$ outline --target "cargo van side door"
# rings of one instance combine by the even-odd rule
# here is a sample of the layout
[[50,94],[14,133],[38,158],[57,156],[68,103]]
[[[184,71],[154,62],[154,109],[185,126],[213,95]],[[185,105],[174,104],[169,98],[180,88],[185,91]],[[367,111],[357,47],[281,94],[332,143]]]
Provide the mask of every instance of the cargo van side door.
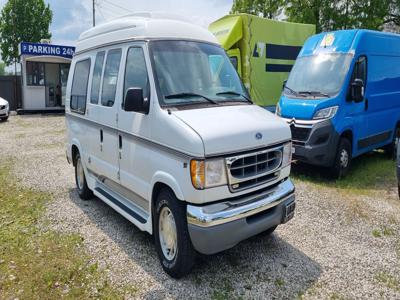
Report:
[[[359,143],[368,136],[367,112],[367,108],[368,102],[366,95],[367,87],[367,57],[363,55],[359,56],[354,65],[354,66],[349,86],[349,90],[347,98],[348,104],[348,110],[347,117],[350,117],[353,125],[353,134],[354,138],[353,143],[353,154],[357,154],[360,150]],[[363,99],[356,101],[352,96],[351,85],[358,80],[362,80],[363,84]]]
[[148,71],[150,63],[146,57],[146,47],[144,43],[135,43],[127,47],[125,56],[123,61],[124,67],[123,85],[122,102],[119,108],[119,149],[120,171],[120,182],[123,187],[127,189],[126,193],[129,200],[145,212],[149,212],[149,204],[146,199],[149,191],[152,174],[148,166],[150,141],[151,114],[133,111],[125,111],[124,106],[124,102],[128,89],[133,88],[142,89],[144,99],[150,100],[150,88]]
[[117,93],[117,84],[120,79],[119,76],[122,53],[122,48],[111,48],[106,50],[97,52],[95,60],[95,65],[93,71],[89,105],[88,106],[88,117],[92,124],[90,133],[91,155],[91,159],[88,167],[97,175],[116,182],[120,181],[119,180],[118,137],[118,102],[116,97]]

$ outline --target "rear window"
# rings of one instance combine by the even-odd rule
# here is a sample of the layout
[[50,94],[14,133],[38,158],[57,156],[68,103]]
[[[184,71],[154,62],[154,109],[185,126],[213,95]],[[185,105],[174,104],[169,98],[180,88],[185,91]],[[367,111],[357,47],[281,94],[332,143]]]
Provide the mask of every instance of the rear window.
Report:
[[86,109],[87,92],[88,88],[88,82],[90,70],[90,66],[91,64],[89,59],[87,59],[76,63],[74,73],[71,92],[71,98],[70,107],[73,111],[84,114]]

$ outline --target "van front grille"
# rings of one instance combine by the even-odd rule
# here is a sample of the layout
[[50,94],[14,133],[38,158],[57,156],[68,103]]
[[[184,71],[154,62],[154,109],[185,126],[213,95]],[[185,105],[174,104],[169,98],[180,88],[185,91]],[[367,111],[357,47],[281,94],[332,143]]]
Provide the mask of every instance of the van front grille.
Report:
[[290,127],[292,135],[292,140],[294,141],[298,141],[305,142],[308,140],[311,130],[311,128],[305,127],[298,127],[293,124]]
[[282,161],[282,146],[276,148],[259,151],[241,155],[226,158],[226,164],[228,169],[228,173],[230,190],[234,192],[253,187],[267,182],[273,180],[279,176],[279,172],[278,170]]

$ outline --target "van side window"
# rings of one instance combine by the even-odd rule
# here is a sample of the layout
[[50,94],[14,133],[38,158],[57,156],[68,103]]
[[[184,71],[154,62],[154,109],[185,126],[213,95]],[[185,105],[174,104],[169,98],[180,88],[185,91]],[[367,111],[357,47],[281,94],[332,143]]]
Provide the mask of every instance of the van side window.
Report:
[[355,79],[359,79],[363,80],[364,84],[366,84],[367,66],[367,60],[365,56],[360,56],[355,65],[354,71],[352,79],[353,79],[353,82]]
[[144,98],[149,98],[149,85],[148,78],[143,49],[139,47],[133,47],[128,50],[125,72],[124,91],[124,98],[126,93],[129,88],[143,88],[143,94]]
[[111,107],[114,105],[117,85],[118,75],[121,57],[121,53],[122,53],[121,49],[113,49],[108,52],[107,57],[105,69],[103,78],[103,82],[101,100],[101,105]]
[[87,60],[80,61],[76,63],[74,73],[71,92],[71,99],[70,106],[71,110],[84,114],[86,109],[87,92],[88,88],[88,82],[91,62],[90,59],[85,59]]
[[98,104],[100,89],[101,76],[102,74],[105,52],[103,51],[97,53],[93,72],[91,91],[90,103],[94,104]]

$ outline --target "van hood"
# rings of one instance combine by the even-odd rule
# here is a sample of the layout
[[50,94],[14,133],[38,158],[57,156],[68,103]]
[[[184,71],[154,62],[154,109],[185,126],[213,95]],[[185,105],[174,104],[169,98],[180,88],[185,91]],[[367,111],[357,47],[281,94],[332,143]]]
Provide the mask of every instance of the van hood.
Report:
[[282,96],[279,102],[280,107],[281,111],[281,117],[286,118],[293,118],[303,120],[311,120],[316,112],[320,109],[336,105],[338,99],[334,98],[325,99],[327,98],[319,99],[305,99],[289,98],[285,96]]
[[206,156],[222,154],[263,147],[289,140],[291,137],[289,126],[282,120],[266,110],[256,105],[237,105],[233,106],[223,106],[189,110],[173,111],[172,114],[178,118],[194,130],[203,140],[205,153]]

